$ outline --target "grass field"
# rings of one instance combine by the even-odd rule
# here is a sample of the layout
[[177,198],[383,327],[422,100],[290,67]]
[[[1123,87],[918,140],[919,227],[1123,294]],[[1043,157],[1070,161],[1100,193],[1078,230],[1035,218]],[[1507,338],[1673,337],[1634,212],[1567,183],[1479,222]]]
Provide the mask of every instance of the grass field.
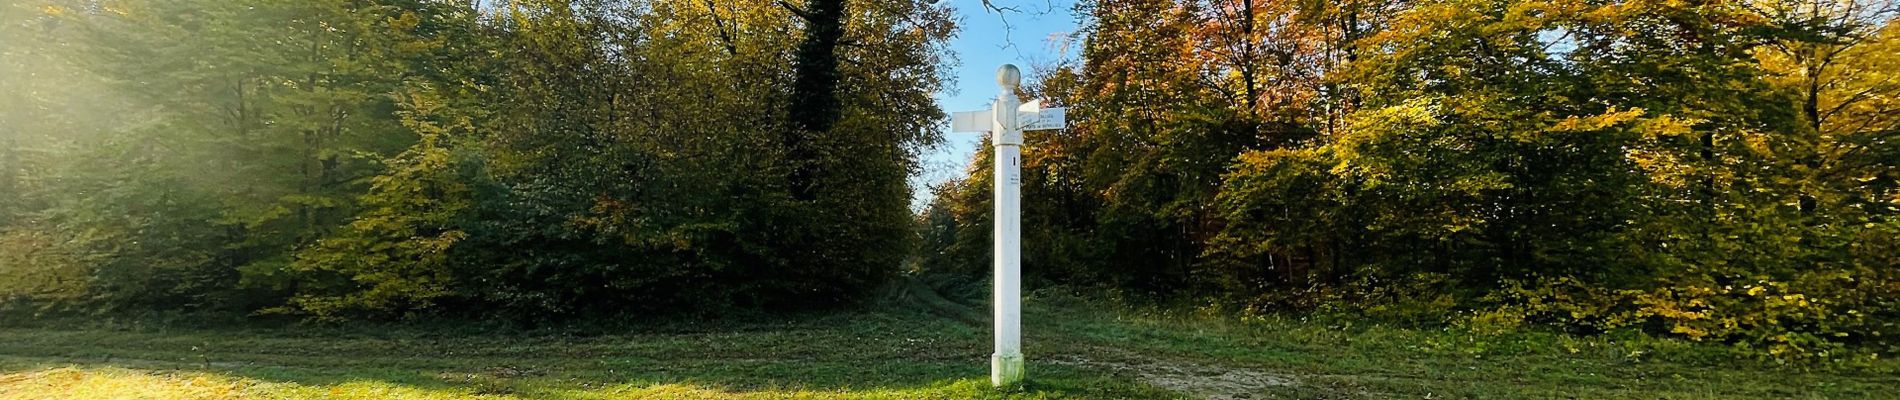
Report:
[[999,391],[987,387],[988,328],[976,312],[895,306],[860,312],[702,325],[664,324],[629,332],[513,331],[380,326],[195,328],[94,325],[88,329],[47,325],[0,327],[0,399],[408,399],[987,398],[1615,398],[1670,399],[1894,398],[1900,391],[1900,364],[1881,359],[1849,367],[1780,367],[1736,358],[1720,347],[1641,339],[1619,340],[1538,334],[1487,336],[1452,330],[1424,330],[1300,320],[1235,321],[1117,311],[1072,297],[1039,295],[1028,303],[1025,331],[1031,383],[1021,390]]

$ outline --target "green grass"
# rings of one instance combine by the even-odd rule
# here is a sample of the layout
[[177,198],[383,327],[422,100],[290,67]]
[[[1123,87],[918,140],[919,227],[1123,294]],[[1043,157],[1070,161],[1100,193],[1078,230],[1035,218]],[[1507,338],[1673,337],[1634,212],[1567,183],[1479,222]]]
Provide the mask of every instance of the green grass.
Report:
[[981,322],[898,308],[761,322],[661,325],[608,334],[553,331],[506,332],[397,326],[185,328],[175,327],[0,327],[0,399],[93,398],[208,399],[349,398],[369,399],[872,398],[1579,398],[1890,398],[1900,391],[1900,367],[1883,359],[1850,366],[1781,367],[1738,358],[1721,347],[1636,338],[1621,340],[1540,334],[1488,336],[1453,330],[1424,330],[1317,320],[1277,319],[1248,321],[1116,311],[1071,297],[1042,296],[1032,299],[1024,321],[1031,383],[1023,390],[999,391],[987,387],[988,327]]

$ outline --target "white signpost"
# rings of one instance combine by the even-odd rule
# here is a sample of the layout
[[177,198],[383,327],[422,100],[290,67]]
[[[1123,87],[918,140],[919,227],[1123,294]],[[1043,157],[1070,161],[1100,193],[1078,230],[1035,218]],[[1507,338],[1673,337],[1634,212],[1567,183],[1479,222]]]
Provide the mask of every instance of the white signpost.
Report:
[[1023,131],[1061,129],[1066,127],[1065,108],[1042,109],[1040,100],[1021,105],[1015,93],[1021,81],[1021,73],[1017,67],[1005,63],[998,71],[998,81],[1002,91],[990,110],[953,113],[952,132],[990,132],[994,151],[994,252],[993,274],[994,340],[995,352],[992,357],[992,383],[998,387],[1011,387],[1020,385],[1024,378],[1024,363],[1020,339],[1021,297],[1020,290],[1020,188],[1021,184],[1020,161]]

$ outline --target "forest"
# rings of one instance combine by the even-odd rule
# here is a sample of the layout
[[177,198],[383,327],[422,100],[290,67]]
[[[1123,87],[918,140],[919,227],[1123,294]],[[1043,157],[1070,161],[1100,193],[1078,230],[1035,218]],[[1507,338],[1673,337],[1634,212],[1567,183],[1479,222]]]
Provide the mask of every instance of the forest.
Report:
[[[0,313],[15,318],[172,314],[329,324],[353,321],[496,320],[538,324],[606,317],[684,319],[730,312],[820,311],[859,308],[905,282],[980,289],[990,274],[990,158],[982,149],[959,180],[913,189],[922,153],[942,141],[948,118],[934,96],[957,85],[946,72],[959,62],[945,44],[960,32],[951,4],[936,1],[520,0],[20,0],[0,6]],[[1081,0],[1076,57],[1036,65],[1021,95],[1069,108],[1069,129],[1029,133],[1024,151],[1024,268],[1030,288],[1062,288],[1120,304],[1183,308],[1244,319],[1313,314],[1480,331],[1638,334],[1726,346],[1782,362],[1871,359],[1900,351],[1900,96],[1900,9],[1889,0]],[[913,210],[912,190],[929,190],[931,202]]]
[[[1179,299],[1232,314],[1339,313],[1487,331],[1547,329],[1579,334],[1635,331],[1699,342],[1721,343],[1775,359],[1839,358],[1855,349],[1892,353],[1900,329],[1900,130],[1900,28],[1892,1],[1850,1],[1105,1],[1089,2],[1080,59],[1045,65],[1030,93],[1070,108],[1071,129],[1028,135],[1024,157],[1024,237],[1024,272],[1047,282],[1104,286],[1122,300]],[[922,266],[975,278],[987,274],[989,187],[986,159],[979,159],[966,179],[934,188],[937,198],[920,217]]]
[[180,310],[303,316],[324,320],[393,319],[440,315],[474,318],[560,319],[593,314],[734,308],[802,309],[845,305],[894,276],[913,225],[905,177],[943,117],[930,96],[943,85],[941,44],[954,28],[944,8],[923,2],[864,3],[846,13],[840,0],[790,8],[767,2],[625,1],[446,2],[422,0],[106,1],[18,1],[6,8],[5,91],[5,178],[0,178],[0,294],[11,307],[53,311]]

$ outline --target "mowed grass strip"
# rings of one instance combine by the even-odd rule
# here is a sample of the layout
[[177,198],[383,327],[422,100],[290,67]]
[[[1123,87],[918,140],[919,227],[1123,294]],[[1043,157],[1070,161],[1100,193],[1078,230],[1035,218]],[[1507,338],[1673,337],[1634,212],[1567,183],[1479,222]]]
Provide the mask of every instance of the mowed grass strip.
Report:
[[1079,398],[1164,398],[1177,396],[1126,378],[1066,365],[1039,365],[1039,379],[1024,391],[995,391],[988,386],[989,332],[967,323],[899,311],[839,314],[806,321],[742,324],[668,332],[576,336],[546,332],[495,334],[437,333],[412,327],[361,328],[125,329],[0,328],[0,398],[114,398],[100,393],[120,393],[122,398],[525,398]]
[[1050,398],[1642,398],[1651,399],[1854,398],[1887,399],[1900,392],[1900,371],[1892,361],[1872,359],[1847,365],[1781,366],[1739,358],[1720,346],[1639,338],[1579,337],[1551,334],[1480,335],[1453,329],[1414,329],[1317,319],[1230,320],[1196,315],[1165,315],[1112,310],[1070,297],[1033,298],[1024,321],[1032,382],[1022,391],[997,391],[988,386],[988,326],[909,310],[882,310],[765,322],[720,324],[613,334],[542,331],[501,333],[415,327],[304,327],[83,329],[50,327],[0,328],[0,399],[499,399],[740,398],[879,399]]

